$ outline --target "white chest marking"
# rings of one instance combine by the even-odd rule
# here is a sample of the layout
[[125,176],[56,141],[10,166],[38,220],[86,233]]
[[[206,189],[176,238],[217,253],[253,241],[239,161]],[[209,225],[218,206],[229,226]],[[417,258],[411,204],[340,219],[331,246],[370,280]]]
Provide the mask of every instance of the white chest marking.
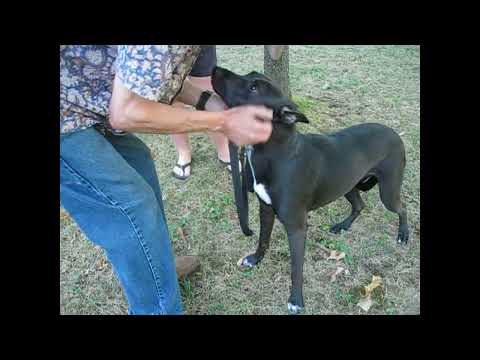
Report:
[[266,204],[271,205],[271,201],[270,197],[267,192],[265,186],[262,184],[257,184],[255,180],[254,185],[254,190],[255,192]]

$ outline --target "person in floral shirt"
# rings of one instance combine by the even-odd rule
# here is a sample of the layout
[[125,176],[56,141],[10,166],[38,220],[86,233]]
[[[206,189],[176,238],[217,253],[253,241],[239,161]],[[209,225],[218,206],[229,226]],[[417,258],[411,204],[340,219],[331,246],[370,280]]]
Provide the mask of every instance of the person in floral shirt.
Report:
[[[124,290],[129,306],[128,314],[183,314],[177,278],[179,264],[187,273],[195,268],[199,261],[192,257],[174,258],[156,170],[148,148],[134,133],[176,134],[203,131],[217,132],[238,145],[253,144],[267,141],[271,133],[272,110],[257,106],[245,106],[229,109],[216,94],[206,93],[186,79],[203,47],[199,45],[60,45],[60,188],[61,204],[91,241],[103,248]],[[171,105],[174,101],[193,106],[199,110],[191,111]]]

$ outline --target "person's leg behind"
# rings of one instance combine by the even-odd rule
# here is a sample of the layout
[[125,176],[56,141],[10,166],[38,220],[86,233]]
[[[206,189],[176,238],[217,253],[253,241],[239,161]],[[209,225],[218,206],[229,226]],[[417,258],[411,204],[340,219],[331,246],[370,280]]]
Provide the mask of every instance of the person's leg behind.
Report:
[[[216,49],[215,45],[209,45],[202,48],[201,52],[194,65],[189,75],[189,80],[203,90],[208,90],[214,92],[211,82],[211,76],[213,69],[217,64]],[[190,175],[191,167],[186,165],[191,163],[191,148],[187,134],[175,134],[171,136],[178,153],[178,160],[173,170],[174,176],[180,179],[187,179]],[[229,162],[229,156],[228,141],[227,137],[220,133],[216,132],[207,131],[207,134],[217,149],[217,156],[219,160],[225,164]],[[178,106],[183,106],[179,104]]]
[[[203,48],[189,75],[189,79],[195,84],[202,89],[214,92],[211,82],[211,76],[214,68],[217,64],[216,45],[208,45]],[[228,141],[227,137],[220,133],[208,131],[207,133],[211,140],[217,148],[218,158],[224,162],[229,162],[229,156]]]

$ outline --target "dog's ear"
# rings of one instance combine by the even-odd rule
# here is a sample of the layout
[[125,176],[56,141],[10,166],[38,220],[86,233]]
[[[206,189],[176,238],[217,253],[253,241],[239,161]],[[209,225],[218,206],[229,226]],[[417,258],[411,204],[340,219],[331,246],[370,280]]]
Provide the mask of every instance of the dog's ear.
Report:
[[281,120],[281,122],[288,124],[293,124],[297,122],[300,122],[309,123],[309,121],[307,117],[302,113],[287,106],[282,106],[279,112],[279,116]]

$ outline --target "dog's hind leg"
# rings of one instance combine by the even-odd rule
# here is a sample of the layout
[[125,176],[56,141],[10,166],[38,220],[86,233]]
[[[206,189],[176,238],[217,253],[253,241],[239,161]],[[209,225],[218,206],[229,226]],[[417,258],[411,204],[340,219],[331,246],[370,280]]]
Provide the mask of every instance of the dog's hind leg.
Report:
[[397,239],[398,243],[402,243],[406,244],[408,242],[409,232],[407,218],[407,213],[405,209],[401,204],[400,195],[403,177],[403,166],[399,167],[396,167],[397,171],[384,171],[379,180],[379,190],[381,201],[388,210],[395,213],[399,216],[399,227]]
[[341,232],[341,230],[348,230],[353,222],[358,217],[365,205],[361,197],[357,188],[353,188],[350,192],[345,195],[346,198],[350,203],[352,207],[351,214],[343,221],[334,225],[330,228],[330,232],[337,234]]
[[260,201],[260,232],[258,246],[256,252],[245,257],[239,260],[239,265],[243,268],[247,268],[252,267],[258,264],[263,258],[267,249],[268,249],[275,217],[274,211],[272,207]]

